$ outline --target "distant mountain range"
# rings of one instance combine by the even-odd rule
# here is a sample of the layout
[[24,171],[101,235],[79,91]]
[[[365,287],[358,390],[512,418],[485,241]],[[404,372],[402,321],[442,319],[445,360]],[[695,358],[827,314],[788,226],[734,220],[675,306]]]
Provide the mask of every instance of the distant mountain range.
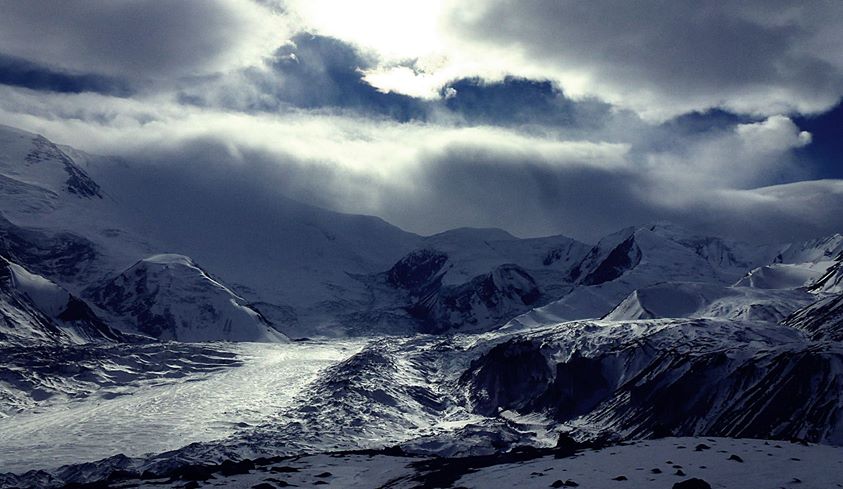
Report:
[[840,267],[843,237],[836,235],[805,242],[758,246],[694,234],[666,222],[628,228],[607,236],[593,246],[562,236],[520,239],[498,229],[458,229],[427,237],[406,232],[374,217],[341,214],[281,198],[260,209],[239,209],[228,202],[186,204],[161,214],[160,206],[180,203],[180,191],[147,175],[156,169],[142,169],[56,145],[43,137],[7,127],[0,128],[0,203],[2,238],[0,253],[7,261],[60,286],[115,331],[161,339],[188,341],[238,340],[285,341],[285,337],[492,331],[511,320],[644,319],[667,317],[712,317],[778,321],[826,294],[841,293]]

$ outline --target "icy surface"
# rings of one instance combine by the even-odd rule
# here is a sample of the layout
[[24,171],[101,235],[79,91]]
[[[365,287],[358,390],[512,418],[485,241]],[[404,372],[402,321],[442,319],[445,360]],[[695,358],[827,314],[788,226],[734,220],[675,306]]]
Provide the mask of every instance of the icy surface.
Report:
[[125,392],[121,395],[94,396],[64,404],[51,405],[0,419],[0,472],[55,468],[61,465],[95,460],[121,453],[132,456],[175,449],[193,442],[221,439],[233,434],[240,428],[268,421],[284,407],[324,368],[355,353],[363,345],[354,342],[261,344],[219,345],[219,349],[235,351],[244,361],[243,365],[212,374],[194,374],[170,380],[164,378]]

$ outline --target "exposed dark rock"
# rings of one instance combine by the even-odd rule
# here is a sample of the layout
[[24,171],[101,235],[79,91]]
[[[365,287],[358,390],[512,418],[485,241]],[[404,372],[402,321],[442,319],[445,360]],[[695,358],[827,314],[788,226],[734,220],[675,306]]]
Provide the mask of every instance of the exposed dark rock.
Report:
[[237,475],[242,474],[246,474],[255,469],[255,463],[249,459],[245,459],[240,461],[235,462],[231,460],[226,460],[221,463],[219,467],[221,473],[225,476]]
[[711,486],[705,481],[701,479],[695,478],[690,479],[673,484],[672,489],[711,489]]
[[429,285],[434,281],[448,259],[447,255],[436,250],[423,249],[414,251],[404,257],[394,265],[387,273],[387,279],[389,283],[397,287],[412,290],[419,289]]
[[642,256],[640,248],[636,244],[634,235],[628,238],[612,250],[604,260],[592,271],[582,279],[580,283],[584,285],[597,285],[617,279],[627,271],[635,267],[640,261]]
[[[172,475],[174,477],[191,481],[204,481],[213,477],[213,473],[219,471],[220,467],[215,465],[187,465],[176,470]],[[146,478],[154,478],[158,476],[153,474],[147,474]]]

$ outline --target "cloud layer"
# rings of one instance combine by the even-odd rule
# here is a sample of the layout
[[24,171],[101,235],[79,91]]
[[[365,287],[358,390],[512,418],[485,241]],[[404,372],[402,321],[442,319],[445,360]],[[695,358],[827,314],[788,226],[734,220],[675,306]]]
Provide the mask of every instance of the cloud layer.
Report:
[[327,9],[321,0],[255,3],[248,0],[36,2],[5,3],[0,25],[0,123],[25,128],[90,152],[119,156],[137,166],[191,186],[191,174],[201,174],[209,197],[224,190],[233,175],[254,199],[247,207],[285,196],[347,212],[374,214],[415,232],[432,233],[459,226],[499,226],[524,236],[563,233],[588,240],[627,225],[667,219],[700,230],[756,240],[788,240],[843,229],[843,191],[839,180],[811,181],[840,160],[838,112],[813,114],[834,106],[843,94],[838,6],[830,2],[802,2],[798,6],[724,2],[702,7],[693,2],[509,2],[485,0],[467,5],[445,0],[416,5],[409,14],[391,2],[372,0]]
[[258,4],[233,0],[144,0],[122,1],[96,0],[72,0],[57,2],[46,0],[33,0],[24,2],[3,1],[0,19],[0,49],[6,54],[74,73],[89,73],[129,78],[134,80],[157,79],[212,73],[256,63],[287,37],[279,18]]

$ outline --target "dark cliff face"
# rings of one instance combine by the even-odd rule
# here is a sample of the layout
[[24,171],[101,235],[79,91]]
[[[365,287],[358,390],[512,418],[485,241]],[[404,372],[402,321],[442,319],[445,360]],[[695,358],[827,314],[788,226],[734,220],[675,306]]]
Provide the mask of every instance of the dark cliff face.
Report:
[[411,290],[415,290],[427,287],[435,280],[442,270],[448,259],[447,255],[435,250],[418,250],[412,252],[403,258],[392,267],[387,273],[387,278],[390,284],[400,288]]
[[602,241],[593,247],[586,256],[581,259],[571,270],[568,275],[568,280],[573,283],[578,283],[584,285],[597,285],[616,279],[639,264],[643,253],[636,242],[636,235],[632,227],[618,233],[626,236],[619,242],[612,245],[606,244]]
[[97,288],[89,289],[88,293],[93,302],[103,309],[121,317],[131,318],[134,327],[140,332],[155,338],[159,338],[169,331],[173,331],[176,327],[176,319],[166,310],[156,314],[153,309],[158,300],[159,289],[157,285],[150,282],[148,268],[137,266],[112,279],[102,286]]
[[74,296],[70,296],[66,308],[58,315],[57,319],[70,324],[78,329],[82,329],[89,337],[96,338],[112,342],[132,342],[137,341],[137,338],[132,338],[110,327],[100,318],[96,314],[86,302]]
[[423,294],[414,299],[408,310],[414,317],[423,321],[422,331],[432,333],[441,333],[449,330],[482,325],[491,326],[495,323],[500,323],[518,314],[529,310],[542,296],[537,284],[527,272],[515,265],[503,265],[486,274],[476,277],[467,283],[457,286],[440,286],[426,289]]
[[442,333],[452,330],[476,326],[492,326],[528,310],[539,302],[543,295],[537,283],[527,271],[515,264],[507,264],[496,267],[489,272],[475,277],[466,283],[458,285],[443,285],[442,279],[448,268],[448,255],[437,250],[424,249],[412,252],[400,260],[385,274],[387,284],[403,292],[407,304],[404,309],[419,323],[419,330],[428,333]]
[[611,251],[607,256],[595,269],[591,271],[579,282],[584,285],[597,285],[617,279],[627,271],[637,266],[641,259],[642,255],[640,248],[636,244],[634,235],[625,240]]
[[658,432],[682,436],[723,436],[789,439],[798,438],[812,441],[838,442],[843,440],[843,409],[836,398],[843,387],[843,350],[823,343],[758,350],[751,355],[739,354],[736,349],[713,349],[700,344],[700,353],[682,353],[642,341],[619,345],[594,354],[582,355],[576,352],[560,362],[554,359],[560,347],[538,340],[527,341],[515,339],[495,347],[473,362],[459,380],[472,409],[479,414],[490,415],[509,409],[524,413],[541,413],[561,422],[581,417],[593,426],[630,437],[648,437]]

